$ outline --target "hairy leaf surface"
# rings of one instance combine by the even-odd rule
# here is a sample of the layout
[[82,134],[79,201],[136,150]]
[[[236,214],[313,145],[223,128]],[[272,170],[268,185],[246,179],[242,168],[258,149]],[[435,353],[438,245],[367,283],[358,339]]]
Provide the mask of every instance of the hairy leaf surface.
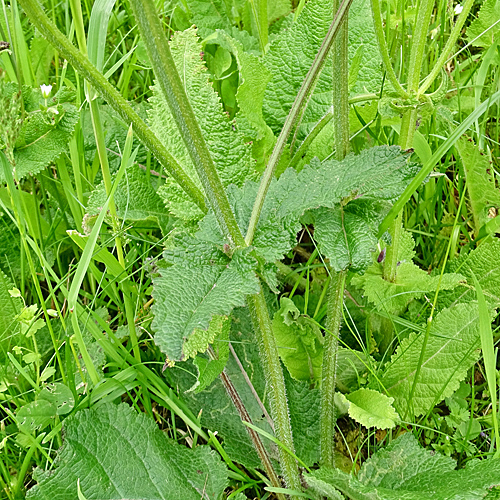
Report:
[[403,419],[407,413],[418,416],[426,412],[436,404],[453,393],[459,386],[460,381],[464,379],[468,369],[478,360],[480,343],[478,320],[478,307],[476,303],[459,304],[452,308],[441,311],[433,320],[413,398],[409,404],[410,396],[424,340],[424,332],[419,334],[411,333],[409,337],[403,340],[379,379],[390,395],[395,398],[395,405]]
[[463,164],[474,222],[474,228],[476,236],[483,225],[488,222],[500,212],[500,193],[495,184],[495,179],[488,159],[471,140],[465,137],[461,137],[455,145],[459,152]]
[[[187,95],[222,182],[226,187],[230,184],[242,185],[247,179],[255,177],[254,161],[251,156],[251,146],[245,143],[243,135],[235,129],[235,125],[228,118],[224,111],[218,95],[211,86],[206,68],[201,56],[202,48],[194,28],[176,33],[170,43],[171,52],[178,71],[184,84]],[[201,184],[180,133],[173,119],[168,104],[159,87],[156,85],[151,100],[152,108],[149,112],[151,126],[162,142],[178,162],[201,189]],[[173,214],[188,220],[200,218],[202,213],[172,179],[168,179],[160,193]]]
[[489,48],[498,38],[498,34],[500,33],[500,23],[498,23],[492,27],[493,24],[500,19],[500,0],[486,0],[482,3],[476,18],[471,23],[466,32],[469,43],[477,47]]
[[475,500],[489,497],[490,491],[499,485],[500,463],[496,460],[473,460],[468,462],[465,469],[454,470],[456,463],[453,459],[422,449],[413,435],[407,433],[399,437],[385,448],[380,450],[363,464],[357,478],[338,469],[321,468],[307,477],[307,481],[314,491],[332,498],[338,498],[338,490],[348,497],[363,500]]
[[96,409],[81,410],[65,420],[64,444],[58,454],[52,471],[37,469],[33,477],[39,483],[28,492],[28,498],[36,500],[73,500],[77,497],[77,483],[79,479],[80,490],[88,500],[102,500],[122,498],[140,498],[146,500],[199,500],[202,496],[207,499],[218,500],[227,484],[227,471],[220,459],[210,448],[203,446],[190,449],[170,441],[153,420],[142,414],[138,414],[126,404],[114,405],[108,404]]
[[472,272],[476,276],[483,291],[486,300],[491,307],[496,307],[500,306],[500,240],[494,239],[480,245],[474,250],[451,261],[448,266],[447,271],[463,274],[468,282],[452,291],[447,291],[440,294],[439,300],[442,305],[448,306],[475,300],[476,296],[473,286],[474,281],[472,277]]
[[[279,132],[290,109],[297,93],[316,55],[333,19],[333,0],[314,0],[306,3],[299,18],[290,29],[284,31],[271,45],[263,60],[273,77],[266,90],[263,110],[266,121],[275,133]],[[361,61],[356,84],[352,86],[351,91],[354,94],[379,91],[382,80],[381,60],[375,35],[369,0],[355,0],[350,7],[349,16],[349,60],[351,64],[357,51],[361,51]],[[327,111],[332,104],[332,66],[330,58],[326,63],[304,115],[302,123],[303,134],[309,132],[312,127]]]
[[189,346],[185,346],[195,329],[206,330],[213,315],[228,315],[234,307],[244,305],[246,296],[259,292],[259,283],[255,273],[257,262],[248,255],[248,251],[236,251],[231,260],[220,251],[206,243],[192,238],[186,240],[186,246],[165,253],[166,258],[174,265],[160,270],[160,276],[154,279],[154,289],[153,296],[155,300],[153,326],[155,342],[171,360],[180,360],[186,356],[186,351],[193,352]]

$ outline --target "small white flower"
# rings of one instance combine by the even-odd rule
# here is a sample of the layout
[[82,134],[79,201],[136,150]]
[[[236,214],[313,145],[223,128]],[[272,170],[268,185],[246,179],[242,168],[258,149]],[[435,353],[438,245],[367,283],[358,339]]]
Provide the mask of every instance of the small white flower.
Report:
[[47,85],[41,84],[40,87],[42,94],[42,95],[44,99],[48,99],[50,95],[52,89],[52,85]]
[[463,11],[463,6],[461,4],[457,4],[454,9],[455,14],[458,15]]

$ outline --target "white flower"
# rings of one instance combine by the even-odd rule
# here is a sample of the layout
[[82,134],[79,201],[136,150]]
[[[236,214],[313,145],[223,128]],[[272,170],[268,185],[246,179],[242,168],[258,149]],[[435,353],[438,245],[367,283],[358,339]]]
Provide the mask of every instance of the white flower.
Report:
[[42,94],[42,95],[44,99],[48,99],[50,95],[52,89],[52,85],[47,85],[41,84],[40,87]]
[[455,14],[458,15],[463,11],[463,6],[461,4],[457,4],[454,9]]

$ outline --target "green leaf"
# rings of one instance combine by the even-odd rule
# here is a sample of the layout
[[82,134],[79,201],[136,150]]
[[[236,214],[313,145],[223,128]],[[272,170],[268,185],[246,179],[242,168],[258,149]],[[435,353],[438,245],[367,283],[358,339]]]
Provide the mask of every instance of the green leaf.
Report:
[[294,379],[301,380],[317,381],[321,380],[321,372],[323,356],[323,338],[319,327],[307,316],[302,316],[292,300],[282,296],[280,309],[275,313],[272,324],[278,350],[281,359]]
[[226,2],[223,0],[212,0],[208,2],[204,0],[187,0],[187,4],[191,13],[190,19],[197,27],[201,36],[204,38],[217,29],[223,29],[230,30],[231,28],[230,14],[227,10]]
[[265,150],[273,145],[275,139],[273,133],[264,120],[262,112],[262,104],[266,87],[272,75],[259,58],[249,52],[245,52],[242,44],[223,31],[217,31],[215,37],[211,37],[206,43],[216,43],[232,52],[237,61],[239,73],[239,84],[236,96],[239,109],[236,119],[242,133],[258,141],[263,140]]
[[492,239],[479,245],[476,249],[451,261],[447,267],[447,271],[462,274],[467,280],[467,284],[456,288],[455,290],[441,293],[439,299],[441,305],[452,306],[458,303],[463,303],[475,300],[474,281],[472,277],[472,273],[476,276],[483,291],[486,300],[490,307],[494,308],[500,306],[500,241],[497,239]]
[[95,499],[138,498],[146,500],[199,500],[202,496],[208,499],[218,500],[227,485],[227,470],[217,455],[205,445],[190,449],[170,441],[151,419],[142,414],[138,414],[126,404],[115,405],[109,404],[96,409],[81,410],[64,421],[64,443],[51,470],[47,471],[36,469],[34,479],[39,483],[28,492],[27,498],[34,500],[72,500],[78,497],[77,490],[78,479],[82,494],[89,500]]
[[395,282],[385,280],[383,276],[383,263],[375,262],[368,267],[362,276],[355,276],[351,283],[363,291],[363,295],[381,311],[402,313],[406,307],[413,299],[422,297],[426,293],[435,291],[439,285],[440,290],[454,290],[465,278],[461,274],[447,273],[440,277],[440,275],[431,276],[412,262],[414,242],[410,232],[402,231],[399,245],[397,274]]
[[[334,208],[340,204],[346,205],[354,199],[391,201],[399,196],[419,168],[408,162],[409,155],[396,147],[381,146],[364,150],[358,155],[350,155],[340,162],[332,160],[321,163],[316,159],[299,172],[292,168],[287,169],[279,178],[272,181],[264,204],[254,238],[253,245],[259,255],[267,262],[273,262],[280,259],[294,246],[297,233],[300,229],[299,219],[306,211],[320,207]],[[257,183],[247,182],[242,189],[231,185],[228,189],[228,196],[238,223],[244,233],[247,229],[258,187]],[[213,214],[209,213],[199,225],[204,238],[220,245],[227,243],[222,237]]]
[[[314,0],[306,3],[297,21],[275,39],[263,59],[264,63],[274,76],[267,88],[263,106],[264,118],[275,133],[279,132],[291,107],[297,93],[316,55],[333,19],[333,0]],[[358,49],[363,51],[357,81],[350,91],[354,94],[379,91],[382,80],[381,60],[378,50],[369,0],[354,0],[349,11],[349,61],[352,62]],[[302,125],[303,134],[309,132],[313,125],[328,111],[333,99],[331,90],[332,74],[332,64],[327,62],[304,114]]]
[[[134,227],[140,227],[139,221],[148,225],[152,223],[160,228],[165,236],[168,232],[171,224],[171,217],[162,199],[156,192],[151,183],[147,181],[146,173],[141,171],[138,165],[134,164],[127,171],[125,176],[120,182],[114,197],[118,217],[124,221],[135,222]],[[106,191],[103,182],[91,193],[87,208],[87,214],[90,216],[97,216],[104,205],[107,198]]]
[[20,407],[16,415],[19,428],[25,432],[30,433],[36,430],[42,430],[53,422],[54,422],[57,414],[57,409],[56,405],[49,401],[44,399],[39,399]]
[[378,240],[377,236],[378,226],[388,212],[390,207],[387,202],[383,202],[359,199],[351,201],[344,207],[340,206],[333,209],[322,208],[312,212],[314,223],[314,237],[322,254],[329,259],[330,265],[337,273],[349,267],[356,272],[364,271],[371,263],[373,259],[373,253],[376,249]]
[[244,305],[246,296],[259,292],[259,281],[255,274],[257,263],[246,250],[235,252],[231,260],[220,251],[203,241],[193,239],[189,240],[184,248],[173,250],[170,255],[166,252],[166,257],[175,264],[160,271],[160,276],[154,279],[154,287],[153,296],[155,300],[153,327],[156,343],[171,360],[183,360],[187,352],[192,353],[193,349],[185,346],[195,329],[206,330],[213,316],[229,314],[234,307]]
[[[207,70],[201,57],[202,49],[194,28],[175,34],[170,44],[173,59],[185,86],[186,92],[213,160],[225,187],[231,184],[242,185],[247,179],[255,177],[254,161],[251,155],[251,146],[245,143],[243,135],[237,130],[224,111],[218,95],[210,84]],[[149,112],[151,126],[168,150],[201,189],[201,184],[180,133],[176,127],[167,102],[156,85],[151,100],[152,108]],[[160,193],[172,213],[187,220],[198,219],[203,214],[172,179],[167,179]]]
[[469,368],[477,361],[480,344],[478,321],[479,316],[477,302],[467,304],[459,304],[452,308],[441,311],[434,319],[431,325],[430,333],[421,365],[420,374],[414,391],[413,400],[409,401],[411,391],[424,340],[424,333],[411,333],[409,337],[403,340],[380,377],[381,387],[386,389],[389,395],[395,398],[395,406],[401,415],[406,416],[409,404],[410,413],[417,416],[425,413],[436,404],[453,393],[459,386],[460,381],[464,379]]
[[17,339],[20,329],[19,323],[16,319],[23,306],[22,300],[11,295],[8,290],[13,289],[13,285],[0,269],[0,362],[5,363],[7,358],[6,353],[10,350],[12,345],[18,344]]
[[455,145],[460,155],[463,165],[467,182],[467,187],[474,223],[474,229],[476,236],[482,226],[500,213],[500,193],[495,183],[495,179],[488,159],[479,149],[471,139],[462,136]]
[[[466,32],[468,41],[474,46],[488,48],[498,39],[498,35],[500,32],[500,23],[497,22],[500,18],[500,0],[486,0],[482,3],[476,18],[471,23]],[[497,23],[493,28],[489,29],[496,21]],[[473,40],[479,37],[477,40],[473,41]]]
[[339,394],[340,399],[343,403],[348,405],[348,412],[350,417],[362,425],[368,428],[375,427],[382,429],[393,429],[399,420],[399,416],[392,406],[394,399],[371,389],[362,388],[347,395]]
[[194,363],[198,370],[198,379],[191,389],[197,393],[209,387],[212,383],[223,371],[227,363],[229,356],[229,332],[231,323],[229,319],[225,317],[219,317],[215,316],[210,325],[209,330],[215,328],[212,326],[215,321],[218,332],[217,337],[212,341],[215,359],[208,359],[199,355],[194,358]]
[[55,406],[57,415],[64,415],[68,413],[73,409],[75,402],[73,394],[67,386],[61,383],[52,383],[43,388],[38,396],[38,400],[44,400]]
[[365,462],[361,468],[357,477],[345,473],[338,469],[321,468],[308,475],[306,479],[313,491],[325,495],[333,494],[332,498],[337,498],[338,489],[349,498],[360,500],[474,500],[486,498],[492,489],[498,486],[498,479],[500,471],[500,462],[496,460],[473,460],[468,462],[465,469],[455,470],[456,462],[452,459],[423,449],[412,435],[408,433],[402,435]]
[[[59,98],[68,97],[59,92],[47,102],[47,107],[44,106],[40,90],[23,86],[22,93],[25,115],[14,146],[13,154],[15,175],[18,180],[39,173],[65,151],[79,119],[79,113],[77,108],[63,99],[59,103]],[[18,91],[17,84],[14,89],[11,85],[4,85],[2,97],[12,99]],[[3,170],[0,174],[0,182],[5,182]]]

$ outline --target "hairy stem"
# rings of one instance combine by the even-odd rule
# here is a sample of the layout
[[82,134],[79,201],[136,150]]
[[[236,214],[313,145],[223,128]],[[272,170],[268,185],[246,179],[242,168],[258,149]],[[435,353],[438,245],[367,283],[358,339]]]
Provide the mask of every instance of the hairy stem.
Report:
[[[334,444],[335,426],[336,418],[335,414],[334,397],[336,386],[336,374],[338,343],[338,338],[342,317],[344,290],[347,271],[345,270],[337,273],[331,280],[328,288],[326,334],[322,367],[322,377],[320,410],[320,428],[321,432],[320,445],[320,458],[322,466],[335,467]],[[337,160],[342,161],[349,152],[349,116],[348,83],[349,74],[348,67],[348,21],[347,17],[341,26],[339,34],[334,45],[333,74],[334,79],[333,86],[334,135],[336,155]],[[333,5],[334,10],[339,7],[339,0],[334,0]]]
[[[270,391],[272,415],[275,427],[276,438],[290,450],[294,453],[294,447],[286,394],[285,383],[268,309],[264,296],[264,292],[261,286],[261,292],[247,299],[254,329],[258,339],[262,363]],[[295,458],[279,447],[280,463],[287,487],[301,492],[301,485],[298,467]]]
[[287,117],[276,143],[261,181],[255,202],[253,207],[248,229],[245,238],[248,245],[252,244],[253,239],[265,198],[278,163],[288,139],[297,122],[301,115],[310,95],[314,88],[326,60],[328,54],[342,22],[347,15],[348,9],[353,0],[343,0],[343,1],[333,21],[313,63],[306,76]]
[[338,336],[340,329],[342,317],[345,282],[347,271],[342,271],[333,276],[329,286],[327,308],[326,334],[322,370],[321,403],[320,424],[320,460],[322,466],[335,467],[334,439],[336,418],[335,413],[334,397],[336,385],[336,377],[338,342]]
[[221,181],[184,88],[171,54],[169,45],[157,12],[154,0],[131,0],[131,4],[156,77],[157,83],[160,87],[168,103],[170,110],[192,160],[211,206],[217,218],[220,227],[223,233],[231,242],[233,247],[245,247],[246,245],[231,208],[223,185]]
[[135,134],[162,164],[167,172],[176,180],[180,186],[201,209],[206,213],[205,199],[203,194],[172,156],[125,99],[121,95],[94,66],[85,56],[81,54],[57,28],[42,10],[37,0],[20,0],[21,5],[33,24],[39,29],[42,34],[57,51],[79,72],[122,118],[128,124],[133,124]]

